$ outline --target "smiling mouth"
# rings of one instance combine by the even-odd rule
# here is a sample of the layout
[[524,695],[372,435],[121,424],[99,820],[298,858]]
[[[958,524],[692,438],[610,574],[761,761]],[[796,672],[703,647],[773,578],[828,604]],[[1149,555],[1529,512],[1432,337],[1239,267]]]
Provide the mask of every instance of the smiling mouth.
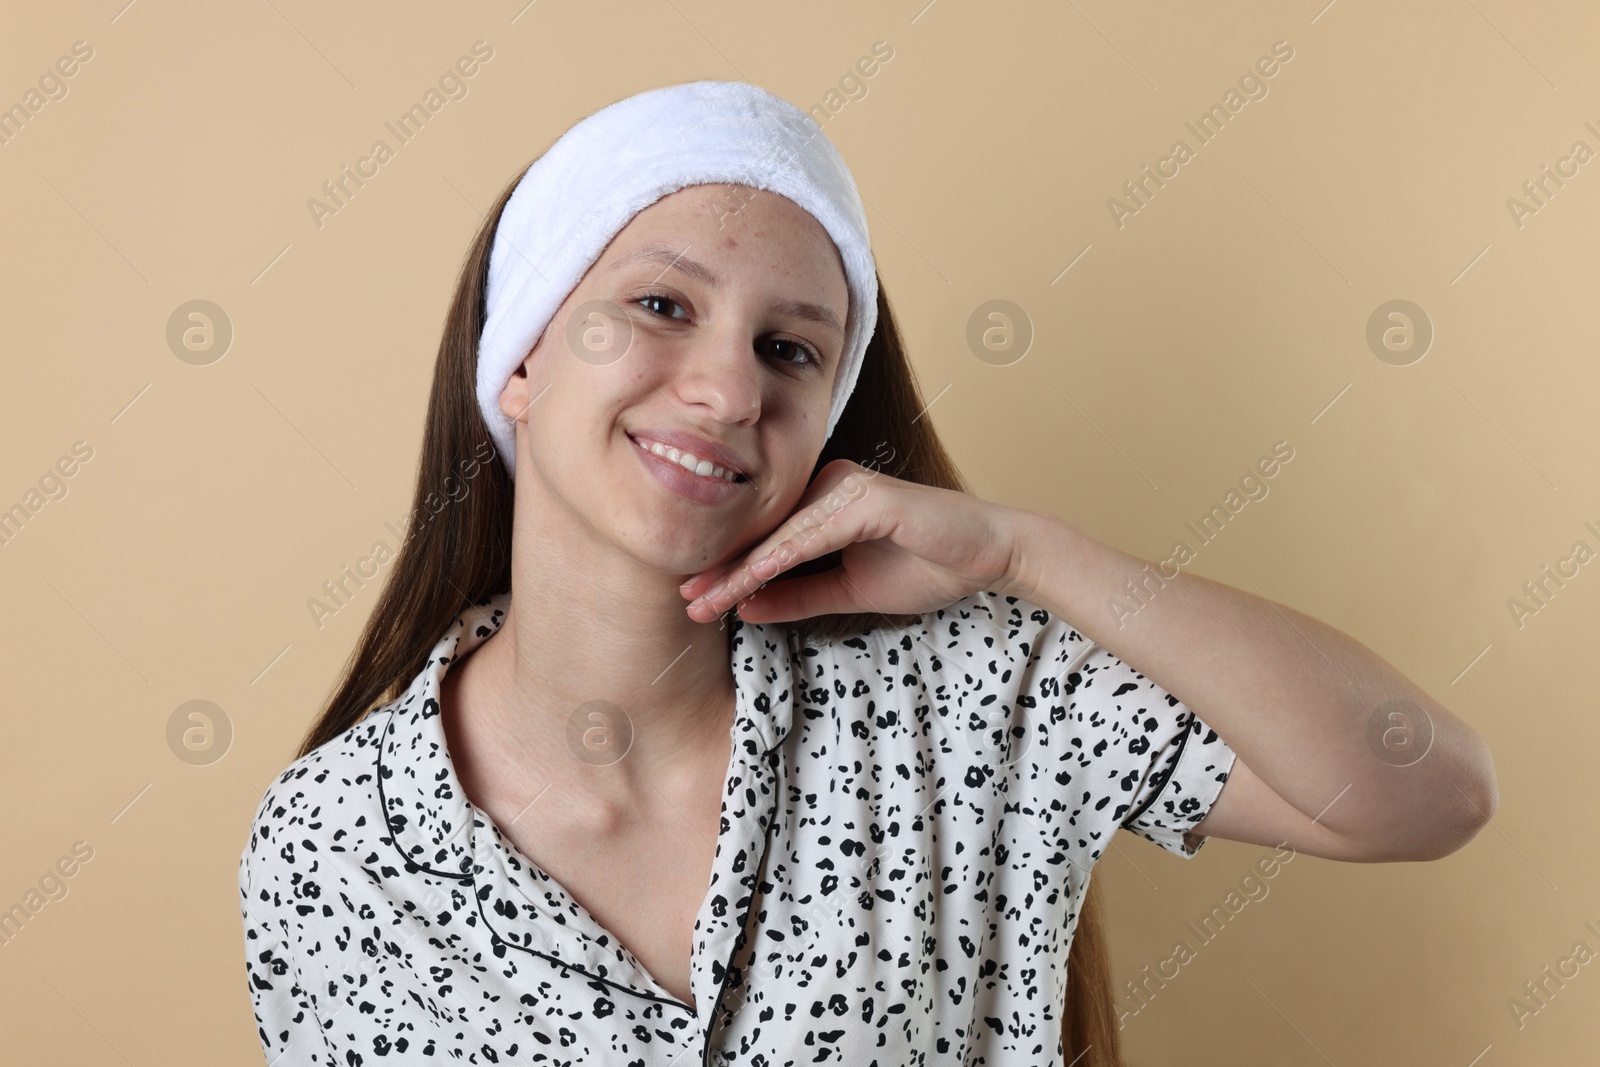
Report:
[[674,463],[690,472],[703,477],[714,478],[736,484],[748,481],[745,476],[716,464],[711,461],[646,438],[639,437],[629,434],[629,438],[641,449]]

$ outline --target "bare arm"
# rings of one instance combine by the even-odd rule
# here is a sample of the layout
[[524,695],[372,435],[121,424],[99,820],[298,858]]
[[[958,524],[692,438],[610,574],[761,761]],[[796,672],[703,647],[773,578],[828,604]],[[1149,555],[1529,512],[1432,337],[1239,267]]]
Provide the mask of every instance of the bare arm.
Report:
[[1367,862],[1438,859],[1460,848],[1493,816],[1498,799],[1491,754],[1479,734],[1372,651],[1341,632],[1281,604],[1181,571],[1169,578],[1159,567],[1099,542],[1055,516],[1017,509],[1011,580],[999,590],[1044,607],[1179,699],[1222,737],[1238,757],[1229,779],[1195,834],[1269,845],[1283,844],[1326,858]]

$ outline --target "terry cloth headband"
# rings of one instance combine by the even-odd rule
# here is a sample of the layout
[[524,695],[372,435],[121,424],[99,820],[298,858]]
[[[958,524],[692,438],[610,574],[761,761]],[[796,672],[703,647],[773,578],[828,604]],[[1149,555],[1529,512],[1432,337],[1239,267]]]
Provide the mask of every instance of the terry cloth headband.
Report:
[[856,383],[862,356],[877,324],[877,282],[865,214],[852,177],[839,153],[808,113],[763,89],[744,82],[702,80],[643,91],[609,105],[576,123],[530,166],[509,198],[496,228],[487,278],[487,314],[478,349],[476,391],[482,415],[509,474],[515,474],[515,424],[499,410],[499,393],[538,340],[558,308],[611,241],[635,214],[670,192],[699,183],[737,183],[783,195],[814,216],[830,236],[843,262],[850,296],[843,356],[835,379],[825,439],[830,435]]

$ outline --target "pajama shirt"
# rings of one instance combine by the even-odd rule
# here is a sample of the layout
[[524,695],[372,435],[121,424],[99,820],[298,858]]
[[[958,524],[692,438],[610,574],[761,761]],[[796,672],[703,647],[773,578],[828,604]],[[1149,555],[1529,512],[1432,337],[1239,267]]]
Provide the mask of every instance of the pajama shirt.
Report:
[[690,1006],[668,991],[557,882],[539,869],[463,791],[449,756],[438,699],[443,674],[505,622],[509,591],[466,607],[405,693],[286,768],[263,795],[238,867],[247,979],[266,1061],[273,1064],[522,1064],[687,1067],[703,1064],[1034,1067],[1062,1060],[1061,1020],[1069,948],[1093,867],[1120,826],[1185,859],[1206,840],[1187,834],[1211,809],[1235,761],[1229,746],[1178,699],[1044,609],[1019,598],[980,591],[906,625],[836,639],[803,638],[783,626],[727,618],[737,703],[712,873],[692,931]]

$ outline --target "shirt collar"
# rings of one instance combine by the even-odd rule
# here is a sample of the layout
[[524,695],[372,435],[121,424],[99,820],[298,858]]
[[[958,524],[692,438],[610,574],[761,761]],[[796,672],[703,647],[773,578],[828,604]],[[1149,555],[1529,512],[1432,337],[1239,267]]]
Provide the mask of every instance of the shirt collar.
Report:
[[[441,681],[451,666],[499,630],[510,611],[510,592],[502,592],[470,605],[436,644],[425,665],[402,696],[390,705],[376,759],[379,793],[389,833],[407,874],[423,873],[475,884],[486,922],[504,941],[643,995],[670,998],[623,946],[605,936],[603,929],[575,914],[572,899],[554,881],[543,880],[485,815],[468,801],[448,754],[439,703]],[[804,685],[800,638],[781,626],[750,623],[730,614],[731,660],[737,694],[732,755],[711,882],[696,922],[692,977],[697,1013],[705,1023],[729,963],[738,946],[776,809],[778,748],[791,729],[793,701]]]

